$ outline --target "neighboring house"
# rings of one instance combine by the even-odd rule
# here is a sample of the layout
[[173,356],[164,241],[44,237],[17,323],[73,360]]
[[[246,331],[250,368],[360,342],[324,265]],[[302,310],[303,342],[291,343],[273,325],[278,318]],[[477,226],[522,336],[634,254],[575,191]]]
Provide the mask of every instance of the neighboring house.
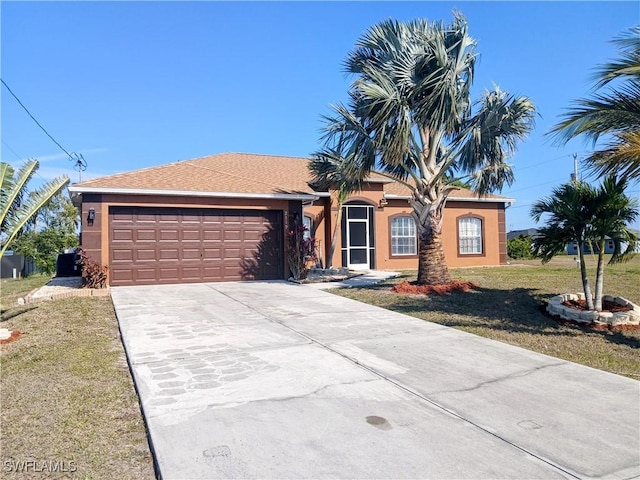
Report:
[[[321,260],[325,265],[336,212],[334,192],[313,190],[309,185],[308,159],[254,154],[226,153],[93,179],[69,186],[75,204],[82,207],[82,246],[93,259],[109,266],[110,286],[122,285],[288,278],[289,273],[285,252],[286,232],[295,220],[307,224],[318,242]],[[392,269],[417,268],[417,243],[415,223],[411,217],[410,192],[399,183],[374,173],[358,193],[351,196],[346,203],[333,265],[359,269]],[[495,195],[479,198],[466,189],[452,191],[446,204],[443,230],[446,259],[450,267],[506,264],[505,210],[513,200]]]
[[528,228],[530,229],[518,230],[513,230],[508,232],[507,235],[507,241],[517,238],[521,236],[527,236],[533,238],[537,237],[538,231],[538,230],[534,228]]
[[[592,243],[586,242],[583,247],[583,252],[586,254],[598,253],[598,245],[594,242]],[[614,243],[609,237],[605,237],[605,254],[610,254],[614,253],[615,247]],[[572,242],[567,245],[567,255],[577,255],[578,247],[577,242]],[[635,253],[640,253],[640,241],[637,241],[634,250]],[[630,229],[632,233],[633,233],[640,238],[640,232]],[[626,249],[627,243],[623,243],[621,246],[622,250]]]

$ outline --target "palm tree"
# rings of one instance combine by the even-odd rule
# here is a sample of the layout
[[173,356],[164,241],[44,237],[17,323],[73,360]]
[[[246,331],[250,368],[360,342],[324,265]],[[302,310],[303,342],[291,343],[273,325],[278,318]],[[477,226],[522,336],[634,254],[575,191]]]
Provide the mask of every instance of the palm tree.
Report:
[[614,252],[608,264],[620,263],[632,257],[638,239],[635,234],[628,229],[627,225],[632,224],[640,213],[637,202],[624,194],[628,182],[624,179],[617,180],[614,176],[607,176],[597,192],[594,202],[594,217],[591,223],[591,235],[598,250],[598,257],[596,277],[594,308],[598,311],[602,311],[602,303],[604,279],[604,255],[606,239],[614,243]]
[[592,98],[576,100],[560,122],[550,132],[562,144],[581,134],[595,143],[603,136],[607,136],[608,142],[588,157],[585,161],[592,171],[600,176],[612,173],[631,179],[640,179],[640,26],[635,26],[612,41],[620,47],[621,58],[599,67],[596,74],[596,89],[604,92],[594,94]]
[[333,107],[333,114],[325,118],[325,148],[334,152],[345,161],[344,171],[354,179],[363,180],[374,170],[390,177],[406,186],[412,193],[411,203],[419,237],[418,283],[445,284],[451,281],[444,256],[442,234],[443,208],[450,192],[457,189],[456,180],[467,179],[473,191],[481,195],[498,190],[513,181],[513,173],[506,159],[515,152],[516,143],[532,129],[535,112],[533,104],[526,98],[516,98],[496,88],[487,92],[475,105],[471,102],[470,93],[476,59],[475,42],[468,34],[467,20],[456,12],[451,26],[419,19],[406,23],[389,20],[373,26],[360,39],[346,61],[346,71],[356,76],[349,92],[350,102],[347,106],[340,104]]
[[[545,226],[538,230],[538,236],[533,240],[534,252],[545,263],[559,253],[563,253],[567,244],[575,242],[578,246],[578,256],[587,309],[601,311],[603,298],[605,246],[607,238],[614,243],[614,252],[608,263],[613,264],[625,261],[631,257],[638,238],[628,229],[627,224],[634,222],[639,213],[637,202],[623,194],[628,180],[607,176],[598,190],[585,182],[571,182],[553,190],[552,195],[548,198],[540,200],[533,205],[531,215],[538,222],[544,214],[549,214]],[[595,300],[591,292],[584,256],[584,244],[595,245],[598,252],[598,258],[595,283]]]
[[588,183],[575,181],[554,189],[551,196],[534,203],[531,210],[531,215],[537,223],[545,213],[549,215],[545,225],[537,231],[537,236],[533,240],[534,254],[542,259],[542,263],[547,263],[556,255],[565,251],[566,245],[575,242],[577,246],[579,263],[583,288],[588,309],[593,311],[594,307],[584,256],[584,245],[589,239],[589,228],[594,216],[594,200],[596,196],[596,190]]
[[330,248],[326,262],[326,268],[331,268],[333,256],[337,245],[338,233],[340,228],[342,215],[342,207],[350,194],[359,191],[362,187],[362,181],[358,178],[349,174],[346,168],[349,163],[334,150],[326,149],[313,154],[308,168],[313,176],[311,183],[316,190],[327,190],[331,188],[336,191],[336,200],[337,212],[332,235]]
[[26,196],[26,186],[39,167],[39,162],[35,160],[30,160],[21,167],[16,177],[14,168],[6,162],[0,162],[0,177],[1,181],[0,202],[1,245],[0,257],[2,257],[14,238],[19,234],[22,229],[38,212],[47,202],[64,188],[70,182],[67,176],[59,177],[43,185]]

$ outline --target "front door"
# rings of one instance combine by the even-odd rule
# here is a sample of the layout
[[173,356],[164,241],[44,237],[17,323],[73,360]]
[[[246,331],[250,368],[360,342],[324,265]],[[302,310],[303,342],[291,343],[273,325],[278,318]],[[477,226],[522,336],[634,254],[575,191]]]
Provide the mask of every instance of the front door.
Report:
[[374,247],[373,242],[373,207],[365,204],[348,204],[343,207],[343,265],[352,270],[367,270],[372,268],[373,251]]

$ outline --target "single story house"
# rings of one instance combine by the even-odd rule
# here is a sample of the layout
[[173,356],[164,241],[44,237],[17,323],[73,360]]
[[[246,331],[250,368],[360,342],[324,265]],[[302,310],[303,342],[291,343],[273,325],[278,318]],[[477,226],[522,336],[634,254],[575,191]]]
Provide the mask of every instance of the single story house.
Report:
[[[316,191],[310,186],[309,159],[303,158],[237,153],[225,153],[102,177],[74,184],[69,187],[74,203],[80,207],[82,222],[81,243],[88,255],[109,268],[109,282],[111,286],[192,282],[229,281],[257,279],[286,279],[289,273],[285,252],[286,233],[295,220],[304,222],[317,240],[319,255],[325,265],[337,211],[334,191]],[[410,193],[404,186],[381,175],[372,174],[361,191],[349,197],[344,207],[333,265],[359,269],[394,269],[417,268],[417,237],[409,203]],[[506,252],[505,210],[513,200],[495,195],[479,198],[466,189],[451,192],[445,207],[443,231],[446,260],[451,267],[506,264]]]

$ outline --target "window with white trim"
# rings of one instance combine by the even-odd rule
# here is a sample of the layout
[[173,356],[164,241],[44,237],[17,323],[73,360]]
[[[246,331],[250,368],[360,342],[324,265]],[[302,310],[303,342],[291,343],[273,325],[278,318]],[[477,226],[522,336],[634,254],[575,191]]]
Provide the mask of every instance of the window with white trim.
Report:
[[480,218],[472,217],[463,217],[458,219],[459,254],[463,255],[472,254],[483,254],[482,225],[482,221]]
[[391,219],[391,253],[393,256],[412,255],[417,255],[417,249],[416,226],[414,219],[408,216],[400,216]]

